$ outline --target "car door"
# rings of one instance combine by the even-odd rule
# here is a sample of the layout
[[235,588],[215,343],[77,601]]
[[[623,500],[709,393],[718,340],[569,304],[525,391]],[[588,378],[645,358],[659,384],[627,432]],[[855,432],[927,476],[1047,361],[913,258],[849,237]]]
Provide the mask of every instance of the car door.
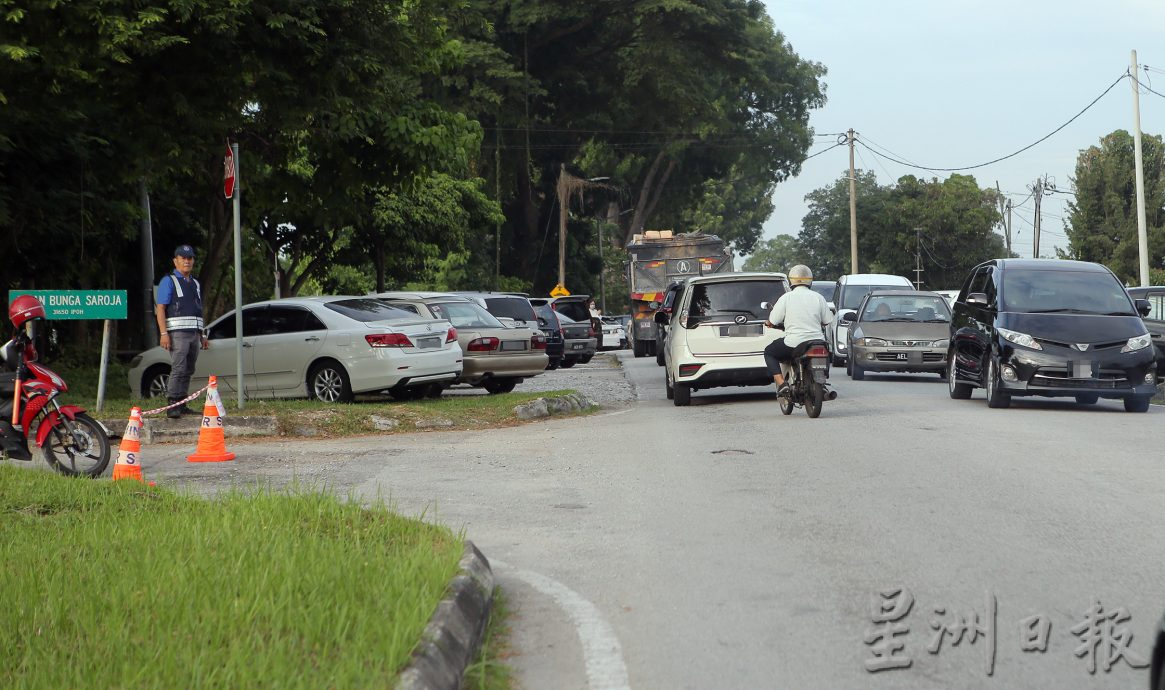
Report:
[[[968,285],[959,296],[965,301],[958,303],[952,323],[952,344],[956,357],[956,365],[966,378],[973,380],[981,380],[994,333],[994,321],[997,308],[997,292],[995,270],[993,265],[984,265],[977,268],[970,279]],[[977,304],[969,301],[972,294],[985,295],[985,303]]]
[[322,347],[326,336],[326,328],[322,321],[307,308],[299,305],[273,305],[269,306],[253,338],[248,338],[251,346],[255,376],[255,395],[264,397],[285,395],[294,390],[305,390],[308,367]]
[[1149,331],[1157,351],[1157,370],[1159,376],[1165,374],[1165,289],[1158,291],[1150,291],[1143,297],[1149,300],[1151,307],[1149,315],[1144,318],[1145,325]]
[[[196,375],[192,380],[192,386],[202,387],[210,375],[216,375],[220,393],[238,392],[237,373],[238,369],[236,327],[235,313],[232,311],[214,323],[208,330],[208,349],[200,352],[196,369]],[[253,350],[249,346],[246,334],[254,332],[266,309],[265,305],[244,307],[242,314],[244,330],[243,349],[243,369],[247,387],[244,391],[249,394],[253,387],[254,379],[254,365]]]

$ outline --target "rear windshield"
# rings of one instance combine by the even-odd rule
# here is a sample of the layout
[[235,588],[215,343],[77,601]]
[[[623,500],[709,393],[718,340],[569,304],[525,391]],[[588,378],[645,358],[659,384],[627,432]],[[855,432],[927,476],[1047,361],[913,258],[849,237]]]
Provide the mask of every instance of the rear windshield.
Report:
[[502,328],[506,327],[497,318],[475,303],[458,301],[453,302],[429,303],[428,308],[436,318],[449,320],[455,328]]
[[389,320],[416,319],[417,315],[389,305],[377,299],[348,299],[325,303],[324,307],[355,320],[363,322],[371,322]]
[[534,310],[539,317],[547,321],[547,325],[551,327],[557,327],[559,320],[553,309],[547,304],[544,303],[534,306]]
[[864,322],[883,321],[949,323],[951,319],[946,299],[940,296],[872,295],[859,318]]
[[525,298],[510,296],[508,297],[487,297],[485,301],[487,310],[496,317],[513,319],[517,321],[532,322],[536,320],[532,307]]
[[580,301],[573,300],[571,301],[556,301],[553,306],[556,312],[563,314],[576,321],[590,321],[590,312],[586,305]]
[[699,283],[693,286],[689,310],[689,314],[695,317],[744,314],[754,318],[761,318],[769,310],[761,305],[767,301],[769,309],[788,289],[783,281],[741,281]]
[[1114,276],[1106,272],[1056,271],[1025,271],[1012,269],[1004,272],[1001,297],[1003,310],[1008,312],[1045,313],[1085,313],[1137,316],[1126,290]]
[[907,286],[900,285],[847,285],[843,288],[841,298],[842,304],[837,306],[840,309],[847,309],[856,310],[865,295],[875,290],[900,290]]
[[820,294],[828,301],[832,301],[835,284],[831,282],[825,282],[813,281],[810,286],[811,290]]

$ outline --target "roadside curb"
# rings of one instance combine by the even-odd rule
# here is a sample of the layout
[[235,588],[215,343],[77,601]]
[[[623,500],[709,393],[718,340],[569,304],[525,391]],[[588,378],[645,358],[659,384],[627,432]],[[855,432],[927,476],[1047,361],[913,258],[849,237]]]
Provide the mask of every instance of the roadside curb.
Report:
[[564,396],[551,398],[538,398],[513,408],[514,412],[520,420],[526,420],[547,417],[557,414],[564,414],[586,410],[597,405],[583,393],[572,393]]
[[459,563],[460,572],[451,581],[446,595],[438,605],[427,625],[408,665],[398,677],[395,686],[399,690],[455,690],[461,687],[465,670],[474,659],[480,647],[493,602],[494,590],[494,577],[489,562],[470,540],[466,540],[464,553]]

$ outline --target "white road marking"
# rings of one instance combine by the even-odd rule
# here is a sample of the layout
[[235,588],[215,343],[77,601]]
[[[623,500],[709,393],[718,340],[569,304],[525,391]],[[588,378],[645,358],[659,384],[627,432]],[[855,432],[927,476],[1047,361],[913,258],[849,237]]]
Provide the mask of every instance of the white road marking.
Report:
[[574,623],[582,645],[589,688],[593,690],[631,690],[619,642],[612,629],[593,604],[563,584],[541,574],[513,567],[495,559],[490,559],[491,563],[504,569],[553,599],[567,614]]

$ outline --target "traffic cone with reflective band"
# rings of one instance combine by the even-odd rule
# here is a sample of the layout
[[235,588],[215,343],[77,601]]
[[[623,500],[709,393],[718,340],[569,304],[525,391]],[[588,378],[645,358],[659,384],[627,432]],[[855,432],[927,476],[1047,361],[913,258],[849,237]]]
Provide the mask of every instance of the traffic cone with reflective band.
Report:
[[230,461],[235,458],[235,454],[227,451],[225,447],[225,440],[223,428],[223,419],[225,412],[217,390],[217,380],[216,376],[211,376],[203,413],[203,418],[197,446],[195,452],[187,458],[189,462],[215,462]]
[[127,426],[120,443],[118,455],[115,461],[112,476],[113,480],[133,479],[142,482],[143,478],[140,462],[140,430],[142,422],[140,407],[132,407]]

